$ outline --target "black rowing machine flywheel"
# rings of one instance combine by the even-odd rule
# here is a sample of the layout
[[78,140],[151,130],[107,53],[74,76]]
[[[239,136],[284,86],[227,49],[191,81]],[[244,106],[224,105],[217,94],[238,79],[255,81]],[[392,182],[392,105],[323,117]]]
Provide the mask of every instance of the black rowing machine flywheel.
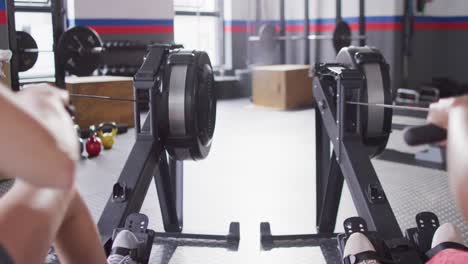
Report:
[[[377,49],[365,46],[367,47],[349,47],[341,49],[337,56],[336,62],[346,65],[354,69],[359,69],[363,74],[365,78],[364,86],[360,94],[359,102],[372,105],[377,104],[392,104],[392,96],[390,79],[389,66],[385,60],[383,55]],[[358,126],[363,142],[367,149],[370,157],[376,156],[382,153],[386,146],[391,132],[392,120],[393,113],[392,109],[373,106],[362,106],[359,110]]]
[[187,51],[179,50],[170,54],[167,59],[162,89],[161,112],[159,129],[161,134],[161,138],[170,156],[177,160],[201,160],[207,157],[211,148],[212,141],[215,128],[216,110],[216,98],[214,90],[214,77],[211,63],[208,54],[200,51]]

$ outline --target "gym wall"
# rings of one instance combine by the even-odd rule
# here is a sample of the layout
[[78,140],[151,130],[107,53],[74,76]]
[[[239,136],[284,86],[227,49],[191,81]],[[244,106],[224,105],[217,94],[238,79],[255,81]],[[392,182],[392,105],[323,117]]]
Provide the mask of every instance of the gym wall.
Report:
[[[393,79],[399,83],[400,77],[402,30],[402,23],[403,5],[401,0],[366,0],[366,7],[368,44],[380,48],[392,67]],[[226,34],[232,34],[232,46],[226,48],[232,51],[233,62],[232,67],[246,66],[246,62],[252,59],[248,54],[255,54],[255,43],[246,44],[248,34],[256,35],[255,25],[256,9],[255,1],[242,0],[238,1],[229,0],[238,8],[232,8],[230,16],[226,17],[225,28]],[[334,1],[310,0],[309,5],[310,34],[331,34],[335,26],[336,5]],[[286,35],[300,35],[305,33],[304,18],[304,0],[287,0],[285,9],[286,29]],[[311,63],[318,62],[333,61],[336,55],[331,40],[310,41]],[[261,20],[259,24],[266,22],[274,23],[279,26],[280,20],[279,0],[259,0],[261,6],[259,13]],[[354,35],[358,35],[359,0],[343,0],[342,13],[343,19],[349,23]],[[286,63],[299,64],[305,63],[304,50],[305,41],[286,41]],[[272,61],[279,62],[279,49],[276,58],[271,58]],[[236,63],[235,59],[242,60]],[[246,11],[246,6],[251,7]],[[358,41],[353,41],[356,46]]]
[[[465,34],[468,29],[468,7],[465,0],[435,0],[427,6],[424,13],[416,15],[412,45],[413,49],[412,56],[409,61],[409,87],[415,88],[423,82],[429,82],[432,77],[448,77],[463,82],[468,82],[468,76],[465,65],[466,59],[466,48],[468,44],[468,34]],[[365,8],[366,16],[367,44],[379,48],[383,53],[391,66],[392,78],[392,84],[395,89],[401,87],[403,78],[403,30],[404,0],[367,0]],[[228,0],[234,2],[238,2],[241,8],[233,9],[230,17],[226,17],[226,33],[232,34],[232,48],[233,58],[232,66],[237,69],[251,59],[249,54],[255,54],[255,43],[246,44],[248,34],[256,35],[255,24],[269,22],[278,25],[280,21],[279,0],[258,0],[262,5],[259,11],[261,22],[255,23],[256,11],[255,0],[247,4],[242,1]],[[336,6],[335,1],[309,0],[310,33],[331,34],[335,24]],[[298,35],[305,33],[304,22],[304,0],[287,0],[286,5],[286,35]],[[311,63],[317,62],[334,61],[335,53],[330,39],[310,42]],[[354,35],[358,35],[359,0],[342,0],[342,18],[350,24]],[[304,63],[304,41],[286,41],[286,63]],[[276,57],[272,61],[280,61]],[[279,51],[273,56],[278,56]],[[357,45],[358,41],[352,42]],[[249,24],[254,25],[249,28]]]
[[417,14],[415,21],[415,28],[413,40],[413,55],[409,62],[409,82],[410,86],[416,87],[424,82],[430,82],[432,77],[448,77],[461,82],[468,83],[468,68],[466,68],[468,40],[468,6],[466,0],[435,0],[429,4],[423,14]]
[[225,52],[226,68],[239,69],[247,68],[249,58],[248,53],[248,45],[247,40],[251,30],[250,28],[254,28],[255,12],[255,1],[249,0],[224,0],[224,21],[225,43]]
[[88,0],[68,0],[68,16],[70,26],[77,25],[82,25],[92,27],[102,36],[103,40],[130,40],[168,42],[173,42],[173,25],[174,9],[172,0],[141,0],[137,1],[117,0],[102,0],[98,1]]

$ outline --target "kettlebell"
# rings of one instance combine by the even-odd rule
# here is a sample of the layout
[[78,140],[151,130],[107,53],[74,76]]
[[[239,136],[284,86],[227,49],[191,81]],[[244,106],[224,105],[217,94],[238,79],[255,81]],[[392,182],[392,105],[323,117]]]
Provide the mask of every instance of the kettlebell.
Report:
[[86,143],[86,150],[88,154],[88,157],[93,158],[91,157],[95,157],[99,155],[101,151],[101,142],[99,138],[94,134],[92,134],[88,139]]
[[[97,131],[97,134],[101,141],[104,147],[104,149],[108,150],[112,148],[115,142],[115,138],[118,132],[118,130],[117,126],[115,122],[112,122],[108,123],[103,123],[99,124]],[[105,129],[111,129],[111,132],[104,132]]]

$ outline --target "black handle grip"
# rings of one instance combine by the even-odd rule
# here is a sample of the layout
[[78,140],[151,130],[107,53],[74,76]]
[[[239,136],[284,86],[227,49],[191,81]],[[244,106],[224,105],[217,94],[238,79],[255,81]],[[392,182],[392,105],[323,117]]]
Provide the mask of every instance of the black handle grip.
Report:
[[422,126],[414,127],[407,129],[404,133],[404,139],[407,144],[411,146],[416,146],[426,144],[430,144],[439,142],[447,139],[447,130],[432,124],[428,124]]
[[67,112],[72,118],[76,117],[76,108],[72,105],[65,105],[65,108]]

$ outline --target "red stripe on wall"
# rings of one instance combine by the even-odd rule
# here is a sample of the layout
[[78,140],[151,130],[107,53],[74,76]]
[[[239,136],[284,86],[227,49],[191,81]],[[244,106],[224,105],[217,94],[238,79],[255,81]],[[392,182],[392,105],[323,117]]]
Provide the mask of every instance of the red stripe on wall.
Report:
[[[397,31],[403,29],[403,24],[399,22],[367,22],[366,25],[366,30],[373,31]],[[333,32],[335,28],[335,23],[331,24],[318,24],[310,25],[310,32]],[[224,25],[225,32],[236,33],[248,33],[249,31],[248,26],[242,25]],[[305,25],[286,25],[286,32],[292,33],[305,32]],[[355,23],[348,23],[352,31],[359,31],[359,24],[354,22]],[[463,25],[458,25],[458,29],[466,29],[468,26],[468,22]],[[250,32],[255,32],[255,26],[252,24]],[[440,28],[440,24],[432,25],[432,30],[435,26],[439,26],[440,29],[447,29],[445,28]],[[277,24],[275,27],[279,33],[280,28]],[[446,26],[453,28],[453,23]]]
[[[366,30],[372,31],[371,30],[389,31],[402,30],[404,26],[400,23],[389,22],[387,23],[366,23]],[[313,32],[330,32],[334,31],[335,27],[335,24],[323,24],[321,25],[311,25],[310,27],[310,31]],[[350,23],[349,25],[352,31],[359,31],[359,24],[357,23]]]
[[[373,31],[371,30],[380,31],[392,31],[401,30],[404,28],[403,27],[402,23],[388,22],[386,23],[366,23],[366,30]],[[353,24],[352,26],[351,24],[351,29],[354,31],[359,31],[359,25],[357,24]]]
[[[225,25],[224,28],[225,32],[236,33],[248,33],[249,31],[249,30],[248,26],[242,25]],[[252,26],[251,32],[254,32],[254,26]]]
[[315,25],[310,25],[309,30],[312,32],[331,32],[335,29],[335,25],[333,24],[319,24]]
[[151,25],[147,26],[89,26],[98,32],[100,34],[142,34],[161,33],[165,33],[170,34],[174,32],[173,26],[159,25]]
[[5,10],[0,10],[0,24],[7,24],[7,14]]
[[304,32],[305,30],[305,26],[303,25],[286,25],[285,29],[287,33],[288,32]]
[[468,30],[468,22],[458,22],[454,23],[454,22],[443,23],[439,22],[435,23],[429,22],[418,22],[414,24],[414,28],[417,30]]

